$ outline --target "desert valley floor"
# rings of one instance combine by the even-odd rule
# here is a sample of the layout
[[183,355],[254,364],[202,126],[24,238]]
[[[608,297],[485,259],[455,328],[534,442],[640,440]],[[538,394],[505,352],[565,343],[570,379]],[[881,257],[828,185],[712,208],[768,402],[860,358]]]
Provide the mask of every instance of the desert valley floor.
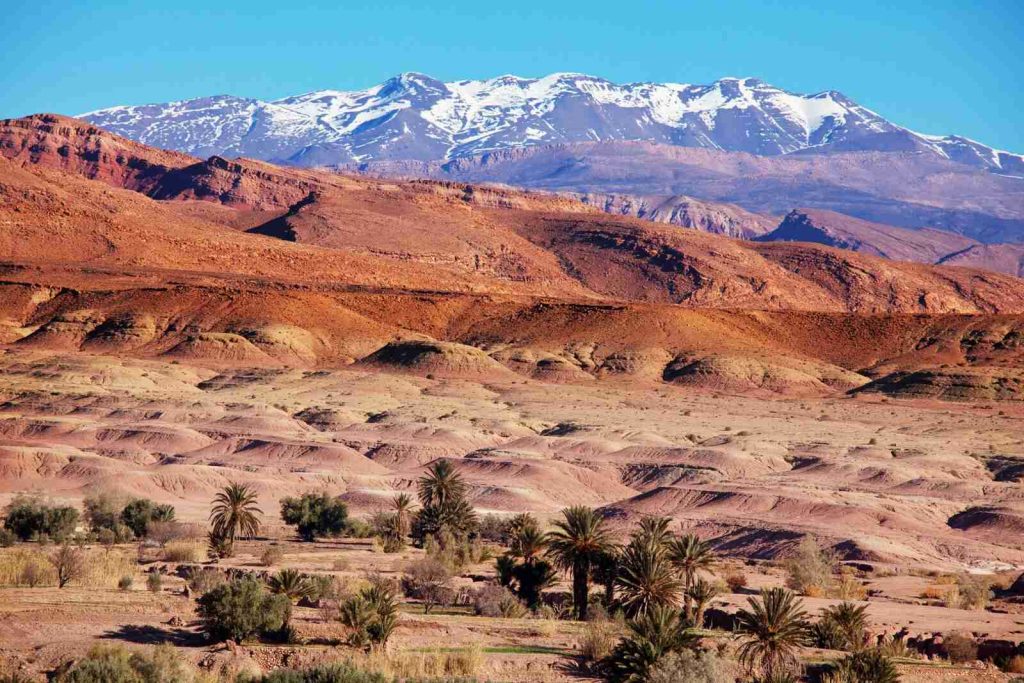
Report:
[[[470,501],[481,512],[533,512],[545,520],[567,505],[581,503],[605,509],[621,530],[643,515],[665,515],[714,542],[725,563],[747,568],[752,586],[781,584],[782,572],[769,561],[786,554],[804,534],[841,549],[844,559],[872,569],[865,583],[870,614],[878,632],[945,632],[959,627],[999,641],[1024,639],[1024,610],[1012,606],[994,613],[949,609],[919,598],[943,571],[1001,572],[1024,565],[1020,485],[993,475],[1024,452],[1024,407],[1016,403],[961,403],[901,400],[869,395],[853,398],[756,398],[670,386],[639,386],[611,381],[552,384],[524,378],[472,381],[353,369],[321,370],[241,367],[9,349],[0,358],[4,387],[0,407],[1,501],[16,491],[40,490],[55,501],[79,504],[84,492],[111,490],[173,504],[181,520],[204,524],[212,495],[228,480],[253,484],[271,520],[281,497],[318,489],[340,494],[357,514],[385,508],[394,491],[412,491],[426,463],[442,457],[455,459],[471,487]],[[120,592],[112,586],[98,590],[73,589],[56,604],[50,589],[2,589],[0,651],[45,668],[101,639],[131,643],[176,642],[199,658],[271,665],[323,657],[323,647],[284,659],[280,648],[210,655],[192,626],[191,605],[173,588],[156,597],[144,591]],[[499,680],[559,680],[569,676],[581,628],[410,610],[395,636],[400,647],[411,650],[473,644],[484,648],[487,674]],[[398,576],[416,550],[385,556],[363,541],[295,544],[284,525],[272,523],[266,533],[287,548],[283,565],[353,577],[369,569]],[[259,544],[249,543],[229,565],[258,567]],[[301,627],[316,635],[325,629],[316,610],[299,610]],[[923,680],[947,680],[933,665],[906,665]],[[973,670],[950,680],[1001,680],[994,670]],[[720,605],[741,605],[745,596],[727,594]],[[527,639],[535,650],[517,650]],[[832,602],[809,598],[814,607]]]
[[[73,118],[38,115],[0,122],[0,506],[11,521],[9,504],[75,507],[102,496],[174,506],[176,546],[139,532],[137,540],[102,541],[118,524],[77,528],[80,548],[58,545],[44,533],[6,534],[0,552],[0,677],[0,683],[38,681],[77,663],[97,644],[143,649],[166,642],[208,677],[351,657],[402,676],[443,674],[512,682],[596,680],[595,641],[608,647],[627,631],[623,621],[578,622],[552,604],[528,614],[515,595],[499,617],[460,597],[427,612],[421,592],[408,591],[388,650],[362,655],[328,600],[296,599],[288,642],[206,640],[197,610],[197,577],[265,584],[288,568],[330,583],[336,597],[378,575],[398,581],[439,553],[401,543],[384,553],[386,533],[366,533],[401,493],[415,497],[428,468],[447,462],[466,484],[465,500],[483,520],[530,512],[548,530],[570,505],[592,508],[619,542],[655,518],[667,518],[672,534],[696,534],[718,558],[702,576],[719,590],[698,636],[730,662],[738,649],[734,613],[765,588],[792,584],[791,562],[808,548],[830,550],[824,590],[801,590],[808,616],[848,598],[866,609],[872,642],[891,645],[903,681],[1011,681],[1024,664],[1024,281],[1007,272],[894,260],[820,244],[749,241],[607,213],[572,197],[461,183],[375,178],[213,156],[204,160],[135,143]],[[262,527],[215,560],[206,555],[211,504],[230,482],[252,488],[263,512]],[[343,533],[304,543],[279,515],[281,498],[321,492],[342,499],[351,518]],[[507,534],[475,543],[444,589],[463,598],[496,586],[496,557],[512,550]],[[845,652],[808,646],[799,651],[810,681]],[[55,568],[64,551],[88,566],[61,588]],[[568,572],[558,572],[546,595],[556,602],[569,594]],[[978,649],[951,661],[952,634]],[[728,206],[707,208],[707,219],[745,215]]]

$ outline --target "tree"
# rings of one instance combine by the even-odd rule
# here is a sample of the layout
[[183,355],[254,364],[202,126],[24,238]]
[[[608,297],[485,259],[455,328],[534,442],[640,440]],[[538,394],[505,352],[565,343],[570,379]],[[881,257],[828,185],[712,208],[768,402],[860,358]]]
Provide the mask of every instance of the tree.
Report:
[[80,550],[66,544],[52,553],[48,559],[56,571],[59,589],[65,587],[69,582],[79,579],[84,575],[86,567],[84,553]]
[[555,522],[555,530],[548,535],[548,553],[558,568],[571,573],[574,611],[577,619],[585,620],[587,616],[588,597],[591,567],[599,560],[600,556],[612,546],[610,536],[605,526],[604,519],[592,509],[584,506],[574,506],[562,510],[563,519]]
[[428,472],[419,481],[419,497],[422,508],[415,517],[411,530],[413,536],[421,546],[429,537],[441,543],[447,537],[460,542],[472,531],[476,523],[476,517],[472,507],[466,499],[467,486],[448,460],[438,460],[428,468]]
[[237,538],[254,536],[259,532],[261,511],[257,505],[256,493],[250,486],[231,483],[215,495],[214,503],[210,516],[213,534],[232,545]]
[[392,503],[392,508],[394,513],[396,529],[399,534],[403,537],[408,535],[410,531],[412,511],[413,507],[413,498],[407,493],[400,493],[393,498]]
[[542,555],[548,544],[548,537],[540,528],[535,518],[528,516],[521,523],[516,525],[511,533],[509,554],[515,557],[520,558],[527,564],[531,564],[536,561],[538,557]]
[[291,615],[291,602],[286,596],[269,594],[262,583],[251,577],[246,577],[213,587],[198,599],[198,614],[203,623],[204,630],[214,641],[233,640],[237,643],[257,635],[264,635],[281,631],[287,624]]
[[147,499],[135,499],[128,503],[120,513],[120,521],[132,531],[137,538],[144,538],[148,536],[150,525],[155,522],[169,522],[174,520],[175,510],[173,506],[157,504]]
[[854,653],[841,660],[832,664],[823,677],[823,683],[899,683],[900,677],[893,663],[884,653],[874,649],[869,649]]
[[690,614],[693,624],[697,627],[703,627],[704,615],[707,608],[719,593],[718,587],[714,584],[702,578],[698,578],[692,584],[684,593],[689,605],[692,605],[692,611]]
[[345,530],[348,518],[347,506],[339,497],[332,497],[325,493],[306,493],[298,498],[288,497],[281,500],[281,517],[285,523],[295,526],[303,540],[310,541],[323,536],[338,536]]
[[633,538],[640,542],[648,545],[653,548],[660,548],[666,546],[672,538],[672,533],[669,528],[671,520],[667,517],[655,516],[645,516],[640,521],[638,527],[633,533]]
[[466,485],[449,460],[442,459],[437,461],[429,468],[427,473],[419,479],[418,490],[420,502],[423,507],[441,507],[464,498],[466,491]]
[[514,589],[518,597],[532,610],[536,610],[540,606],[542,591],[554,584],[556,579],[556,573],[551,564],[543,560],[535,560],[530,562],[523,562],[516,565],[512,571]]
[[425,613],[429,613],[434,605],[443,604],[448,598],[451,592],[450,583],[452,575],[448,568],[443,562],[431,557],[425,557],[408,565],[402,580],[403,589],[407,597],[420,599],[423,603]]
[[622,553],[618,563],[617,584],[619,591],[619,600],[628,615],[634,617],[645,615],[652,607],[673,606],[678,604],[682,586],[671,564],[668,560],[663,546],[651,544],[646,537],[636,534]]
[[268,579],[268,585],[271,593],[284,595],[293,602],[310,595],[313,589],[307,576],[294,569],[283,569]]
[[629,622],[627,635],[614,649],[606,662],[609,680],[615,683],[640,683],[648,680],[650,671],[669,653],[678,652],[695,646],[699,638],[690,630],[688,623],[681,619],[678,610],[668,606],[653,606],[641,616]]
[[762,589],[759,599],[754,597],[748,598],[749,609],[740,609],[737,614],[738,631],[745,636],[739,650],[739,660],[751,673],[759,673],[763,679],[771,680],[794,669],[798,662],[797,649],[809,643],[809,628],[802,605],[791,591],[781,588]]
[[690,594],[697,572],[709,569],[713,563],[713,554],[709,546],[693,534],[688,534],[678,538],[672,538],[667,545],[668,556],[673,565],[681,571],[684,579],[683,583],[684,605],[687,616],[693,616]]

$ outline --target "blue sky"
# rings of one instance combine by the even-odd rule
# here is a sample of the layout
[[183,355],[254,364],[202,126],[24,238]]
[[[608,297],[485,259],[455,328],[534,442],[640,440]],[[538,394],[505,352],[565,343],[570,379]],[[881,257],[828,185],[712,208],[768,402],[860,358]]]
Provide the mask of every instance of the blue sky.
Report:
[[705,83],[723,76],[752,76],[799,93],[836,89],[899,124],[931,134],[958,133],[1010,151],[1024,152],[1024,0],[886,0],[855,0],[851,3],[762,1],[758,2],[551,1],[541,3],[323,2],[253,1],[242,3],[178,0],[169,3],[7,0],[0,55],[0,118],[44,111],[72,114],[115,104],[136,104],[223,93],[270,99],[323,88],[352,89],[367,87],[401,71],[418,71],[446,80],[489,77],[507,73],[533,77],[556,71],[585,72],[619,82],[654,81]]

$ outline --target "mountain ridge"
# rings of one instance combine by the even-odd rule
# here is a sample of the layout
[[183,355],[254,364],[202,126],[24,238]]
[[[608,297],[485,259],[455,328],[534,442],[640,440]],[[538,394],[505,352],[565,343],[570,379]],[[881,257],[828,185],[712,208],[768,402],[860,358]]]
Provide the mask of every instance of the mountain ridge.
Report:
[[919,151],[996,173],[1024,177],[1024,157],[956,135],[936,136],[918,133],[893,123],[832,89],[809,95],[793,93],[752,78],[724,78],[707,85],[675,83],[617,83],[585,74],[557,73],[535,79],[508,75],[484,80],[442,81],[409,71],[367,89],[355,91],[320,90],[270,101],[224,95],[137,106],[117,106],[84,113],[78,117],[140,142],[202,156],[224,153],[308,167],[380,160],[450,160],[497,150],[563,142],[643,140],[678,146],[750,152],[757,155],[824,154],[847,151]]

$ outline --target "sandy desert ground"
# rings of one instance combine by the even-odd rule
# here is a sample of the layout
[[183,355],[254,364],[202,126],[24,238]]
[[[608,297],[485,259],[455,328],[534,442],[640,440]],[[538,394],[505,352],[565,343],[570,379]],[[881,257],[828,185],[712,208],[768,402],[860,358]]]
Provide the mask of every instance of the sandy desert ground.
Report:
[[[317,489],[339,494],[358,515],[385,508],[393,492],[411,491],[428,462],[450,457],[471,486],[470,500],[480,513],[529,511],[546,521],[571,503],[602,507],[623,533],[643,515],[665,515],[710,541],[722,558],[719,577],[731,566],[747,572],[750,588],[783,584],[784,574],[775,563],[808,534],[860,569],[876,633],[971,631],[988,640],[1024,640],[1024,606],[999,600],[990,611],[951,609],[920,596],[942,576],[967,571],[1010,581],[1024,564],[1020,484],[996,475],[1024,455],[1024,406],[1014,403],[957,403],[895,400],[868,394],[853,398],[754,398],[670,385],[646,386],[611,381],[550,384],[514,375],[481,383],[367,369],[312,370],[201,364],[7,349],[0,358],[1,500],[36,490],[56,502],[79,505],[84,496],[106,491],[172,503],[180,520],[204,524],[213,494],[229,480],[254,485],[269,521],[264,541],[249,543],[227,564],[261,571],[259,550],[271,541],[286,549],[280,565],[357,580],[367,570],[397,576],[420,549],[387,556],[360,539],[298,544],[275,516],[280,497]],[[142,589],[145,568],[128,561],[137,589],[118,592],[114,574],[99,588],[1,588],[0,651],[30,669],[47,669],[88,649],[94,642],[177,643],[195,661],[211,666],[293,665],[328,658],[341,634],[315,609],[298,608],[296,622],[313,644],[300,647],[258,646],[212,652],[197,631],[192,601],[181,595],[182,579],[171,576],[156,596]],[[479,673],[498,680],[573,680],[581,676],[576,663],[583,626],[577,623],[485,618],[454,609],[427,615],[407,604],[394,646],[402,653],[465,645],[483,649]],[[905,662],[906,680],[1003,680],[999,671]],[[716,607],[728,610],[745,603],[745,595],[725,594]],[[464,577],[489,576],[493,567],[486,563],[465,570]],[[834,600],[807,599],[811,611]]]

